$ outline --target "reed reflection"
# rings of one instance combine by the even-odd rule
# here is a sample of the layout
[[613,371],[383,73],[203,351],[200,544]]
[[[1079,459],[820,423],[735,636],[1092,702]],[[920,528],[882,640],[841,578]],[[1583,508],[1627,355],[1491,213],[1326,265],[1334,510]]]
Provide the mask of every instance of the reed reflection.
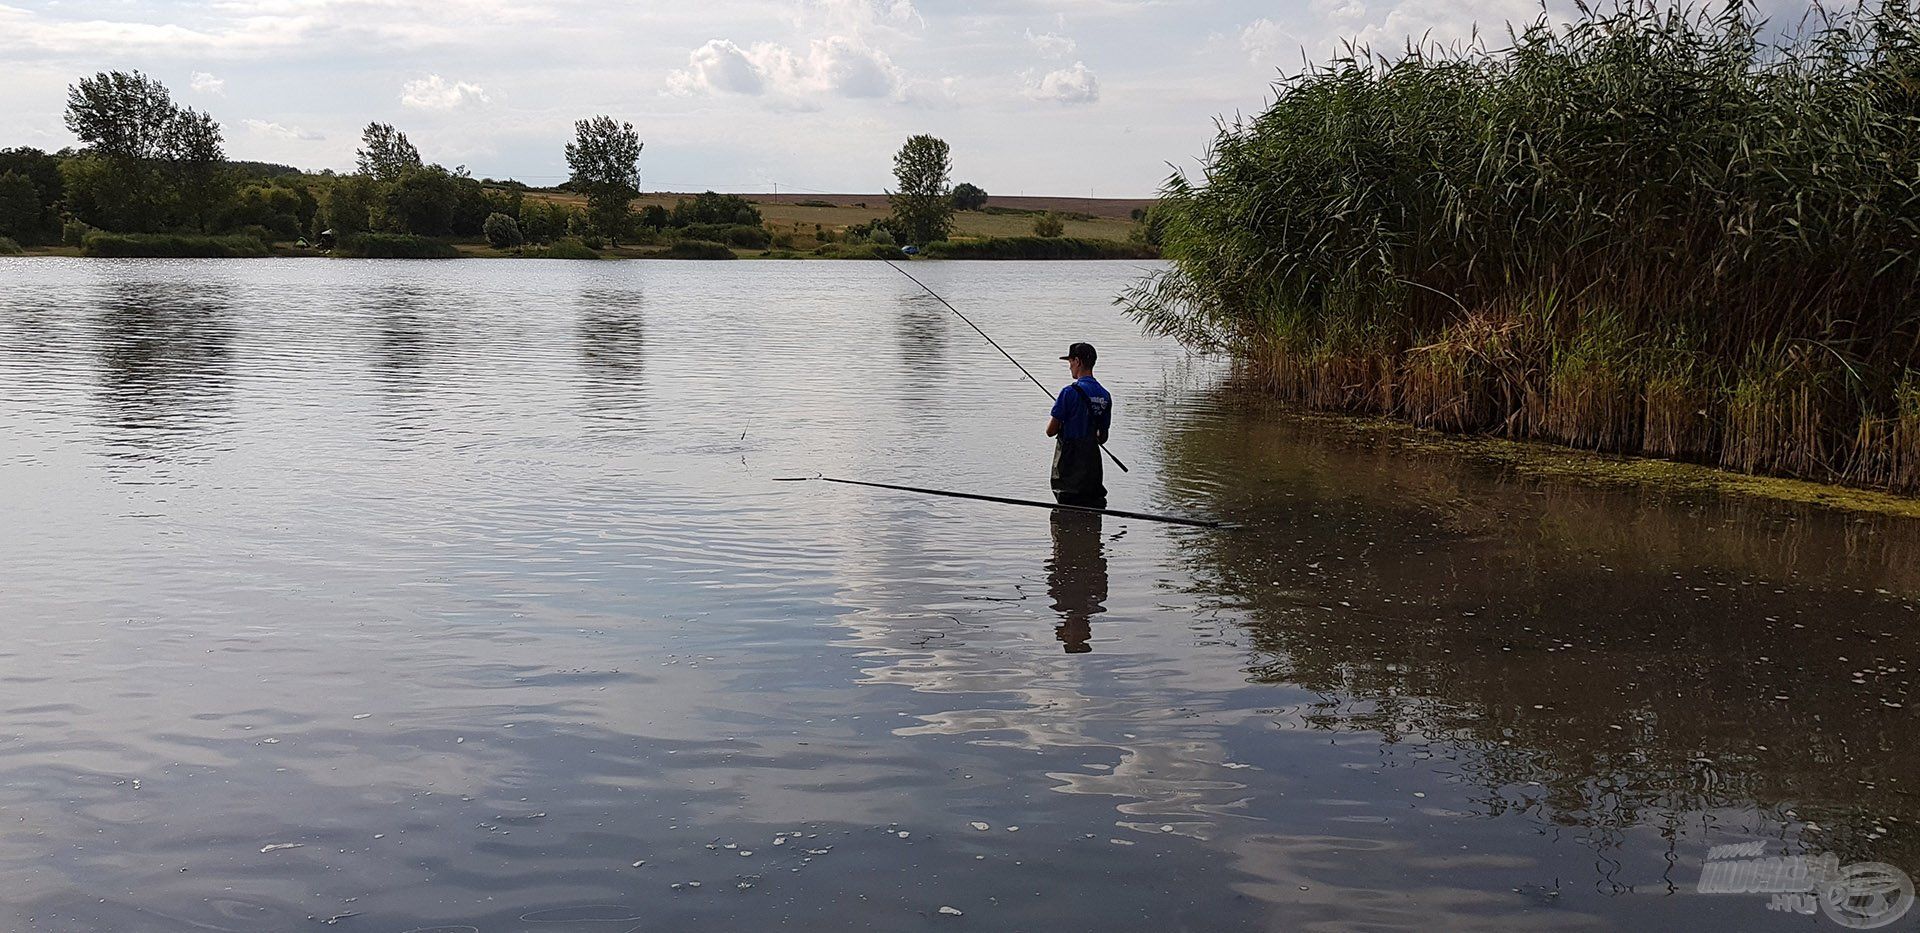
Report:
[[1920,813],[1907,783],[1920,767],[1920,721],[1909,714],[1919,647],[1909,563],[1920,550],[1913,524],[1858,518],[1796,505],[1723,497],[1678,503],[1663,492],[1542,480],[1461,455],[1399,449],[1224,404],[1167,437],[1168,471],[1189,485],[1167,490],[1193,507],[1242,520],[1237,534],[1182,539],[1203,605],[1238,615],[1249,644],[1251,681],[1307,687],[1328,699],[1296,714],[1302,728],[1380,735],[1384,754],[1400,748],[1445,749],[1463,779],[1481,786],[1489,815],[1522,809],[1553,825],[1585,827],[1581,839],[1604,851],[1632,828],[1698,824],[1679,818],[1726,810],[1750,812],[1768,831],[1851,861],[1882,861],[1920,872]]
[[1102,539],[1102,516],[1096,513],[1056,509],[1050,513],[1052,552],[1046,564],[1049,595],[1052,601],[1051,607],[1061,618],[1054,632],[1067,654],[1092,652],[1091,625],[1094,617],[1105,612],[1109,589],[1108,564]]

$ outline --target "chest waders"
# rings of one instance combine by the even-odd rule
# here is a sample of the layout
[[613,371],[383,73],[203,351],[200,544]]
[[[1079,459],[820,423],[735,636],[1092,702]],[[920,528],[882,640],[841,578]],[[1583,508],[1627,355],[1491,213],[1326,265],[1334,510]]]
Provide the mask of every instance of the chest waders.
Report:
[[1107,494],[1103,480],[1103,464],[1101,448],[1096,427],[1094,406],[1088,393],[1076,382],[1071,387],[1079,396],[1087,411],[1087,434],[1073,439],[1057,435],[1051,474],[1051,485],[1058,501],[1064,504],[1105,508]]

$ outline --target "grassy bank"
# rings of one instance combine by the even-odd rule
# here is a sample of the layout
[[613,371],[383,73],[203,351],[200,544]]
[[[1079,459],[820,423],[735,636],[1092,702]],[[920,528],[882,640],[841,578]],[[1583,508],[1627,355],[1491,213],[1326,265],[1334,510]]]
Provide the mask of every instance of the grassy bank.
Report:
[[930,243],[924,250],[927,257],[941,259],[1028,260],[1149,259],[1158,257],[1158,251],[1145,243],[1097,239],[1057,237],[1019,236],[969,240],[953,240]]
[[1773,45],[1739,7],[1710,12],[1627,10],[1522,30],[1508,50],[1431,51],[1338,60],[1278,83],[1273,106],[1252,120],[1225,126],[1209,154],[1205,185],[1171,179],[1162,202],[1165,253],[1175,264],[1122,298],[1145,326],[1198,345],[1228,348],[1259,365],[1274,392],[1324,408],[1393,415],[1424,426],[1702,462],[1748,471],[1920,491],[1920,118],[1920,29],[1908,8],[1891,3],[1844,16]]
[[248,236],[210,236],[163,234],[124,234],[96,231],[87,234],[81,242],[80,251],[83,256],[106,258],[224,258],[269,256],[269,248],[258,239]]
[[336,256],[350,258],[386,258],[435,259],[458,258],[461,252],[453,243],[438,238],[401,234],[368,233],[343,238],[331,253]]

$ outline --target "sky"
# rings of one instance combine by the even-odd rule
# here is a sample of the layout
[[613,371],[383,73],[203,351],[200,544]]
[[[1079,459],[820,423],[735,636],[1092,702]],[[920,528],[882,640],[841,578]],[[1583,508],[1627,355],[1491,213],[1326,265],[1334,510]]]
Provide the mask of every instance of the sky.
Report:
[[913,133],[933,133],[952,144],[954,177],[1002,195],[1150,197],[1175,168],[1196,168],[1221,116],[1255,112],[1269,99],[1272,80],[1355,39],[1381,48],[1403,46],[1410,36],[1451,43],[1479,31],[1495,36],[1538,15],[1537,0],[987,0],[962,4],[941,0],[220,0],[0,0],[0,145],[55,149],[76,143],[62,120],[67,85],[98,71],[139,69],[168,85],[178,102],[209,112],[224,126],[229,157],[348,171],[366,123],[390,122],[408,134],[427,160],[490,177],[550,186],[565,179],[564,147],[575,121],[603,113],[633,123],[644,143],[641,185],[649,190],[876,192],[891,184],[891,154]]

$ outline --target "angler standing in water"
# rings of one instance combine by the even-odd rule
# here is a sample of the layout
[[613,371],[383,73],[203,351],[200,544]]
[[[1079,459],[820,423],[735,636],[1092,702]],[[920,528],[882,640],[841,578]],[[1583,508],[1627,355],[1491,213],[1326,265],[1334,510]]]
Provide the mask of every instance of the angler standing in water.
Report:
[[1098,354],[1091,344],[1076,341],[1061,359],[1067,361],[1074,381],[1057,393],[1045,434],[1056,439],[1051,481],[1056,498],[1061,504],[1105,508],[1107,503],[1103,478],[1102,447],[1108,439],[1112,413],[1112,396],[1092,375]]

